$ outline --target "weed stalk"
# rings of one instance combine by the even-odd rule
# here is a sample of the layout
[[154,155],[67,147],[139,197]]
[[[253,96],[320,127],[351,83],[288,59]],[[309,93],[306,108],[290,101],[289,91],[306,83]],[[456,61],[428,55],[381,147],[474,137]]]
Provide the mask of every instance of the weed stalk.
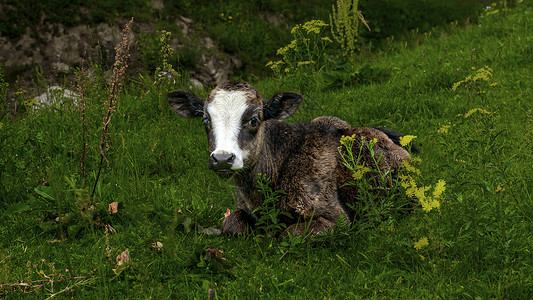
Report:
[[80,106],[81,110],[82,132],[82,139],[81,160],[80,165],[82,173],[82,189],[85,189],[86,177],[87,177],[86,172],[85,162],[87,150],[88,142],[88,129],[86,119],[86,107],[87,109],[85,98],[85,92],[86,88],[85,81],[86,73],[85,75],[84,63],[82,62],[80,69],[80,71],[77,76],[78,85],[79,101]]
[[107,164],[108,168],[111,168],[105,153],[110,150],[109,136],[110,138],[109,125],[116,110],[116,104],[119,95],[123,87],[123,81],[125,76],[125,72],[128,66],[127,61],[129,54],[130,40],[129,35],[133,21],[133,17],[126,25],[123,31],[123,36],[122,43],[115,47],[115,62],[113,68],[113,76],[108,98],[104,103],[104,108],[106,108],[102,122],[102,133],[99,147],[100,155],[101,156],[97,174],[91,195],[91,199],[93,197],[96,190],[97,184],[100,177],[104,162]]

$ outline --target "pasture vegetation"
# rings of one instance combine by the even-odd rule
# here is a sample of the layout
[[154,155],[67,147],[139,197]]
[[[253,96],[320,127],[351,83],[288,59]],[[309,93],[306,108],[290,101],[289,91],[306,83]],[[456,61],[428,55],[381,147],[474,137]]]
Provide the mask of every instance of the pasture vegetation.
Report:
[[[384,126],[410,135],[422,153],[405,168],[407,173],[398,179],[399,199],[374,199],[371,193],[361,195],[370,205],[361,206],[358,218],[350,225],[340,218],[337,230],[308,240],[298,236],[279,240],[269,233],[283,228],[277,221],[278,210],[272,205],[282,192],[269,190],[266,178],[260,187],[268,199],[259,230],[241,238],[216,235],[228,208],[234,208],[234,191],[230,180],[219,178],[207,168],[208,157],[205,134],[201,121],[178,118],[162,102],[168,89],[184,86],[185,79],[165,69],[150,78],[143,77],[110,94],[102,72],[88,77],[83,68],[79,68],[80,100],[33,112],[27,100],[27,113],[12,121],[0,114],[0,237],[0,296],[10,299],[60,296],[78,298],[254,298],[263,297],[286,298],[499,298],[528,299],[533,295],[533,196],[533,70],[533,9],[523,6],[518,10],[490,10],[478,23],[463,29],[452,23],[448,28],[411,36],[419,47],[392,41],[380,54],[359,55],[353,64],[325,52],[315,59],[286,60],[295,68],[278,76],[253,83],[266,98],[280,90],[294,90],[304,94],[304,103],[290,121],[308,121],[320,115],[335,115],[355,126]],[[354,184],[364,185],[365,166],[354,165]],[[418,199],[411,213],[404,213],[406,193]],[[352,157],[346,161],[357,161],[357,149],[351,149]],[[10,87],[1,84],[2,95]],[[117,83],[121,75],[117,64]],[[197,91],[203,97],[208,91]]]

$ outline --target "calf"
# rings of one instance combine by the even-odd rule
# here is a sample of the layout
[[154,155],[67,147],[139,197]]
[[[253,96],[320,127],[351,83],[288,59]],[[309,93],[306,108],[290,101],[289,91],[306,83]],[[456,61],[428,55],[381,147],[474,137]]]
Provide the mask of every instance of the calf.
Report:
[[385,132],[372,128],[353,128],[346,122],[335,117],[320,117],[306,123],[287,123],[279,121],[289,117],[297,110],[302,101],[302,96],[296,93],[288,92],[279,93],[266,102],[254,87],[246,83],[225,82],[214,89],[204,101],[188,91],[173,91],[168,94],[168,101],[173,110],[179,115],[186,118],[199,117],[203,118],[207,134],[210,154],[209,167],[222,177],[233,177],[237,191],[237,208],[223,221],[222,230],[223,234],[238,234],[245,233],[248,226],[253,226],[258,217],[253,211],[264,202],[264,197],[257,191],[256,184],[258,174],[266,174],[271,180],[271,189],[276,190],[283,190],[287,193],[282,196],[277,204],[277,208],[290,214],[292,218],[283,221],[288,225],[284,233],[301,234],[305,227],[314,235],[336,226],[336,219],[341,216],[350,220],[354,212],[346,205],[357,200],[357,186],[344,184],[352,180],[352,174],[342,163],[338,150],[342,136],[356,135],[354,149],[359,149],[362,142],[360,137],[366,137],[367,141],[375,138],[377,142],[373,149],[377,158],[383,155],[377,167],[365,146],[362,159],[365,165],[385,172],[397,170],[403,160],[411,158],[409,153],[391,140]]

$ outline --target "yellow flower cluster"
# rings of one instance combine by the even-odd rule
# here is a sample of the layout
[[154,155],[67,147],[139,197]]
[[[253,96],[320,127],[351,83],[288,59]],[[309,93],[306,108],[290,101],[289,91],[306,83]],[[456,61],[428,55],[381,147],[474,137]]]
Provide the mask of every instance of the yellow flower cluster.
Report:
[[493,70],[490,67],[486,66],[483,68],[477,70],[475,75],[472,80],[475,82],[481,79],[481,80],[488,81],[489,79],[492,75]]
[[447,122],[449,123],[447,125],[443,125],[442,127],[438,129],[438,133],[444,134],[448,134],[449,133],[449,129],[452,127],[456,126],[454,123],[452,126],[451,122]]
[[445,190],[445,184],[446,184],[444,180],[439,180],[433,189],[433,193],[430,195],[425,194],[430,190],[432,186],[418,186],[416,182],[413,178],[413,175],[419,175],[422,173],[420,171],[407,161],[402,161],[402,169],[408,172],[407,174],[403,174],[399,176],[401,186],[405,189],[406,194],[410,197],[415,198],[420,202],[424,211],[428,212],[434,209],[440,209],[440,204],[439,200],[444,192]]
[[309,70],[318,70],[324,62],[325,52],[327,46],[332,43],[331,38],[323,36],[323,28],[330,26],[321,20],[312,20],[302,24],[298,24],[291,29],[293,40],[285,46],[278,49],[276,54],[282,56],[282,59],[277,62],[270,62],[266,65],[271,68],[277,75],[286,75],[282,73],[289,73],[299,71],[306,72]]
[[354,179],[355,180],[359,180],[363,178],[364,174],[365,174],[371,170],[370,168],[366,167],[363,165],[355,165],[354,172],[353,170],[352,176]]
[[[329,25],[324,22],[325,21],[319,20],[312,20],[303,24],[302,27],[306,32],[308,34],[312,32],[316,34],[319,34],[322,29],[322,27],[325,27]],[[291,33],[293,33],[292,30]]]
[[479,108],[475,108],[470,110],[464,115],[464,118],[468,118],[469,117],[476,112],[479,112],[483,114],[490,114],[492,113],[484,109]]
[[305,65],[314,64],[315,62],[311,60],[312,61],[301,61],[297,63],[298,68],[299,67]]
[[266,66],[271,68],[271,69],[275,71],[279,69],[280,69],[283,64],[283,61],[279,60],[274,62],[273,61],[269,61],[266,65]]
[[416,183],[412,177],[407,175],[402,175],[400,179],[402,180],[401,184],[406,190],[406,194],[411,197],[416,198],[420,203],[424,211],[428,212],[434,209],[440,210],[440,204],[439,199],[445,190],[445,181],[439,180],[433,191],[433,195],[426,195],[426,192],[431,189],[431,185],[418,187]]
[[355,134],[354,134],[350,136],[342,136],[340,141],[341,145],[345,146],[353,143],[355,139]]
[[[506,190],[505,187],[501,186],[503,185],[498,185],[495,191],[497,193],[502,192]],[[1,122],[0,124],[1,126]]]
[[422,237],[414,244],[414,248],[419,251],[420,250],[429,245],[429,242],[427,237]]
[[405,147],[406,146],[410,143],[411,143],[412,140],[418,136],[409,135],[405,135],[405,136],[400,137],[400,142],[401,146]]
[[[465,85],[470,82],[476,82],[480,80],[485,81],[489,81],[489,80],[492,75],[493,70],[490,67],[486,66],[483,68],[481,68],[477,70],[474,76],[470,75],[468,75],[465,79],[458,82],[454,83],[452,90],[456,91],[455,90],[462,85]],[[475,70],[475,67],[471,69]]]
[[[341,136],[340,142],[339,153],[340,153],[345,165],[352,171],[352,176],[354,180],[359,180],[363,178],[365,174],[371,171],[370,167],[365,166],[364,162],[360,165],[361,150],[366,141],[366,137],[362,136],[361,139],[361,145],[357,157],[354,156],[353,149],[353,145],[355,141],[356,134],[349,136]],[[377,143],[377,139],[373,139],[368,141],[368,146],[370,149]],[[344,147],[346,152],[341,151],[342,147]]]
[[[409,173],[416,174],[416,175],[420,175],[421,174],[420,170],[414,167],[408,160],[404,160],[403,162],[402,160],[401,168],[405,170]],[[414,160],[413,158],[412,160]],[[405,174],[404,176],[406,176]]]
[[443,193],[444,193],[445,189],[446,182],[442,179],[438,181],[434,189],[433,194],[433,198],[437,199],[440,198]]
[[[288,51],[293,50],[297,51],[297,40],[292,40],[288,45],[277,50],[277,55],[283,55],[287,53]],[[298,24],[297,26],[299,26]]]

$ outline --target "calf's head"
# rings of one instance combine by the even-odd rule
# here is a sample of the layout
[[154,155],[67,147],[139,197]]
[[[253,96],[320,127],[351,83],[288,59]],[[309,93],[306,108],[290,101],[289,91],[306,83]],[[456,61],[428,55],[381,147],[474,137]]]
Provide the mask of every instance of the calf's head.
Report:
[[263,142],[264,126],[263,122],[270,119],[276,119],[280,120],[290,117],[298,108],[302,101],[302,95],[290,92],[277,93],[272,99],[265,101],[257,90],[247,83],[225,82],[213,90],[206,99],[202,99],[187,91],[173,91],[168,94],[168,101],[172,109],[179,115],[186,118],[201,117],[203,118],[207,134],[210,154],[209,168],[217,172],[218,176],[227,177],[232,176],[235,172],[248,166],[254,165]]

